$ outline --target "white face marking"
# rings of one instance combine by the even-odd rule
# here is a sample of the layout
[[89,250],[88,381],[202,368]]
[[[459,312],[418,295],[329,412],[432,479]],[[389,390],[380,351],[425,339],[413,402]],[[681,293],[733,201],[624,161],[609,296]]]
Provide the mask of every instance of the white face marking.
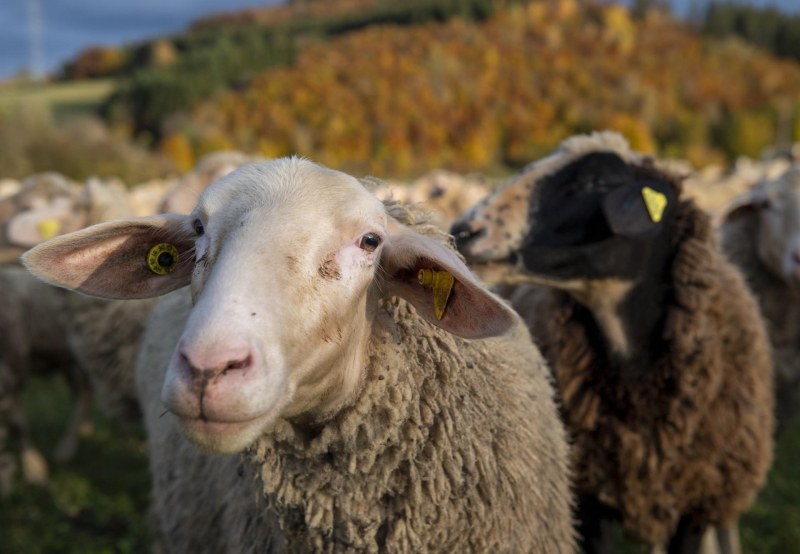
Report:
[[362,237],[369,232],[380,239],[386,232],[387,217],[383,205],[353,178],[297,159],[248,166],[215,183],[204,193],[193,215],[201,220],[203,232],[196,243],[198,261],[192,283],[195,305],[169,368],[162,395],[167,406],[180,417],[187,434],[199,444],[215,451],[233,452],[245,448],[277,418],[305,414],[316,415],[345,400],[357,384],[368,328],[367,293],[374,280],[380,249],[363,248]]

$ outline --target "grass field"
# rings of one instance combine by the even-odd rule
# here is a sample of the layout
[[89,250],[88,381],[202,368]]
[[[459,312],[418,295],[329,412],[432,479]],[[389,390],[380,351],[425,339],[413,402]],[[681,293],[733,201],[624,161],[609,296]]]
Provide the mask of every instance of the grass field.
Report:
[[[82,440],[76,460],[59,466],[50,459],[52,445],[56,444],[69,413],[69,400],[66,387],[60,380],[37,380],[27,393],[25,400],[35,439],[50,461],[51,475],[49,486],[37,487],[18,482],[15,491],[8,498],[0,498],[0,552],[35,554],[101,554],[150,552],[151,533],[148,525],[149,481],[145,440],[141,426],[111,421],[98,412],[94,414],[94,432]],[[800,419],[796,419],[780,437],[770,480],[756,504],[743,519],[741,526],[744,552],[750,554],[800,554]],[[648,549],[627,545],[626,554],[646,553]]]
[[113,79],[98,79],[72,82],[39,84],[35,83],[24,83],[0,87],[0,112],[22,108],[48,109],[57,121],[69,116],[95,111],[102,101],[112,90],[114,83]]

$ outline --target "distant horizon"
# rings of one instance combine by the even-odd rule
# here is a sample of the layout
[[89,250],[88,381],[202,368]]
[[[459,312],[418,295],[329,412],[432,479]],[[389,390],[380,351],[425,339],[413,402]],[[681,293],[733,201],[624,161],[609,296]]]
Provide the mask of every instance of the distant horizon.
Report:
[[[91,46],[121,46],[183,31],[195,20],[213,13],[232,11],[253,7],[275,6],[285,2],[278,0],[139,0],[132,4],[123,5],[100,0],[5,0],[6,4],[0,12],[0,82],[24,72],[52,74],[83,50]],[[41,68],[32,68],[33,60],[30,32],[29,7],[38,5],[41,16],[41,54],[38,58]],[[800,0],[741,0],[736,3],[762,7],[773,7],[787,13],[800,13]],[[669,0],[674,14],[679,17],[685,18],[709,5],[714,0]],[[633,0],[600,0],[630,5]]]

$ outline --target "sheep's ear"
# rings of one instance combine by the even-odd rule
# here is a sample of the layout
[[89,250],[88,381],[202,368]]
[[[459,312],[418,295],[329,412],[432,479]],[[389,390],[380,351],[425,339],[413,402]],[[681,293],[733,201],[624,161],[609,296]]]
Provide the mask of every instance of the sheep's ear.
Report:
[[16,214],[7,223],[5,234],[5,239],[11,244],[22,247],[31,247],[62,233],[77,229],[85,225],[86,214],[84,210],[79,210],[70,199],[63,197],[58,197],[51,202]]
[[31,272],[48,283],[98,297],[119,299],[144,298],[158,296],[189,284],[194,266],[194,236],[188,216],[164,215],[113,221],[100,224],[44,242],[23,255],[22,261]]
[[471,339],[498,336],[507,332],[518,320],[513,311],[481,285],[454,251],[428,237],[415,233],[392,220],[380,262],[387,276],[388,294],[402,297],[413,305],[421,316],[433,324],[456,335]]
[[617,188],[607,194],[603,200],[603,211],[610,228],[616,235],[634,238],[645,238],[658,229],[667,217],[676,199],[675,189],[668,184],[656,181],[651,182],[635,182]]
[[766,189],[761,186],[755,186],[744,193],[733,198],[730,202],[724,209],[721,215],[721,221],[728,221],[746,213],[761,209],[769,205],[769,198]]

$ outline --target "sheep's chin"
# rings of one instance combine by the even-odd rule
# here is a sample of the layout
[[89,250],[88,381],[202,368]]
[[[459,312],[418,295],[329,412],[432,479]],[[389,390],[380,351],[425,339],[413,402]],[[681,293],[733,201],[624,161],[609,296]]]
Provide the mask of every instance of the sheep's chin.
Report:
[[270,413],[254,419],[242,422],[218,422],[200,418],[186,418],[178,417],[182,431],[187,438],[201,449],[211,453],[220,454],[235,454],[243,451],[251,445],[266,431],[274,424],[274,416]]

